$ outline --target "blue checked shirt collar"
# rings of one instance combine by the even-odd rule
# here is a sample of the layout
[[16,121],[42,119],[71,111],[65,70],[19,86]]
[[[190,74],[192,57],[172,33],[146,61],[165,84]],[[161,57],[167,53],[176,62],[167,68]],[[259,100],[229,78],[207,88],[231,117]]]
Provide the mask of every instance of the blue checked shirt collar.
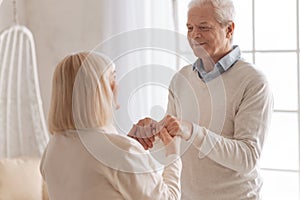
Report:
[[232,51],[231,51],[217,62],[215,65],[213,70],[207,73],[204,69],[203,63],[201,58],[198,58],[194,64],[193,65],[193,70],[195,70],[197,71],[200,78],[205,82],[207,82],[216,78],[226,71],[231,67],[239,60],[241,56],[241,52],[239,47],[236,45],[234,45]]

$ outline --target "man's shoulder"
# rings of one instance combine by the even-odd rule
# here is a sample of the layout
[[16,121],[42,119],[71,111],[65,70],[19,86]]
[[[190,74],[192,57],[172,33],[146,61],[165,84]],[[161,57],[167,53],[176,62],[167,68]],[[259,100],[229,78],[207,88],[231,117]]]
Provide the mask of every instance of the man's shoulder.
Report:
[[236,76],[242,76],[245,80],[246,78],[253,79],[265,79],[265,75],[261,68],[252,63],[246,61],[246,60],[241,59],[236,62],[236,63],[232,68],[232,70],[229,70]]
[[186,81],[191,79],[191,78],[195,72],[194,72],[192,64],[188,65],[187,65],[178,70],[174,75],[172,79],[171,83],[182,83],[182,81],[186,82]]
[[189,73],[193,71],[193,66],[194,65],[191,64],[187,65],[181,68],[178,72],[178,73],[185,74]]
[[192,75],[194,73],[193,66],[194,65],[190,64],[188,65],[187,65],[179,69],[178,72],[177,71],[174,77],[176,78],[177,77],[183,77],[181,76],[186,77],[188,77]]
[[229,82],[233,83],[235,86],[238,82],[240,86],[244,86],[247,87],[250,85],[254,86],[259,85],[268,85],[268,81],[266,76],[260,67],[253,64],[244,60],[239,60],[232,68],[232,69],[228,71],[230,73],[224,73],[225,77],[227,77],[228,81]]

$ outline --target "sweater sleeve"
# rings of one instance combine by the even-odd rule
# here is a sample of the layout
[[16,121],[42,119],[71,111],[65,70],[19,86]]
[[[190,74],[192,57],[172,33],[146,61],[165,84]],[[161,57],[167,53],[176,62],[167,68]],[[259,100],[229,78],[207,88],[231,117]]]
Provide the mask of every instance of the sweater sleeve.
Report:
[[167,111],[166,113],[171,115],[176,116],[176,110],[175,103],[175,99],[174,95],[172,91],[174,90],[171,89],[171,85],[169,89],[168,100]]
[[199,157],[200,159],[206,156],[218,163],[237,172],[246,173],[252,171],[256,165],[260,157],[265,138],[269,124],[273,108],[273,98],[268,85],[265,79],[262,81],[257,81],[257,79],[250,82],[247,86],[237,112],[234,119],[234,129],[233,138],[226,138],[220,135],[220,133],[215,133],[205,128],[195,124],[193,124],[193,131],[191,139],[193,139],[193,144],[199,151]]
[[[181,190],[180,179],[182,167],[182,163],[180,157],[174,154],[170,155],[166,158],[169,164],[163,167],[163,170],[153,166],[157,166],[157,161],[152,157],[150,153],[146,152],[139,144],[131,143],[128,151],[130,154],[124,158],[123,162],[127,162],[128,165],[130,165],[132,170],[129,172],[118,170],[107,167],[105,173],[104,173],[106,177],[115,189],[120,192],[124,199],[132,200],[139,199],[152,199],[169,199],[171,200],[180,199],[181,195]],[[145,172],[141,171],[134,170],[139,166],[145,166]],[[137,156],[142,154],[145,156]],[[141,170],[141,167],[138,168]]]
[[123,172],[112,169],[107,173],[107,177],[116,190],[120,192],[124,198],[124,199],[131,200],[141,199],[145,200],[160,199],[173,200],[177,200],[181,198],[181,189],[180,180],[182,165],[181,159],[176,155],[170,155],[169,158],[175,156],[176,157],[173,162],[164,168],[163,173],[156,171],[141,173]]

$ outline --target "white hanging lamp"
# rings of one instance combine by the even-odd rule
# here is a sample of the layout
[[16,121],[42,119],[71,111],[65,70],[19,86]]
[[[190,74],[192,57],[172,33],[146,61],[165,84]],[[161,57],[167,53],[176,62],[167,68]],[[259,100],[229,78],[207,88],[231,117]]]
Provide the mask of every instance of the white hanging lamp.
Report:
[[14,14],[14,20],[15,24],[1,33],[0,38],[0,158],[26,157],[40,157],[47,143],[49,138],[45,120],[39,86],[37,68],[35,46],[33,36],[29,29],[24,26],[18,25],[17,21],[16,2],[17,1],[13,0]]

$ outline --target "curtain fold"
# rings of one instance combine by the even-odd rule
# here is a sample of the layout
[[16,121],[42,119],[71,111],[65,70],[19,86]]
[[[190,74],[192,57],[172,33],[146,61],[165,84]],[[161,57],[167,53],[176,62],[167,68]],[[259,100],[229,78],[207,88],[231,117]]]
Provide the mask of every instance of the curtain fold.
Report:
[[[120,133],[127,134],[133,123],[137,123],[138,120],[145,117],[151,117],[160,120],[164,115],[167,106],[168,84],[173,74],[175,73],[177,68],[176,55],[168,49],[159,48],[159,42],[163,43],[165,38],[160,38],[160,32],[162,32],[161,37],[167,37],[164,32],[168,32],[172,35],[175,31],[173,7],[173,0],[153,0],[149,1],[145,0],[109,0],[103,1],[102,10],[103,12],[100,24],[103,24],[103,33],[105,40],[95,49],[109,56],[116,63],[117,77],[119,85],[119,101],[121,108],[115,114],[116,127]],[[177,42],[174,36],[174,40],[170,40],[174,49]],[[166,70],[166,74],[161,73]]]

